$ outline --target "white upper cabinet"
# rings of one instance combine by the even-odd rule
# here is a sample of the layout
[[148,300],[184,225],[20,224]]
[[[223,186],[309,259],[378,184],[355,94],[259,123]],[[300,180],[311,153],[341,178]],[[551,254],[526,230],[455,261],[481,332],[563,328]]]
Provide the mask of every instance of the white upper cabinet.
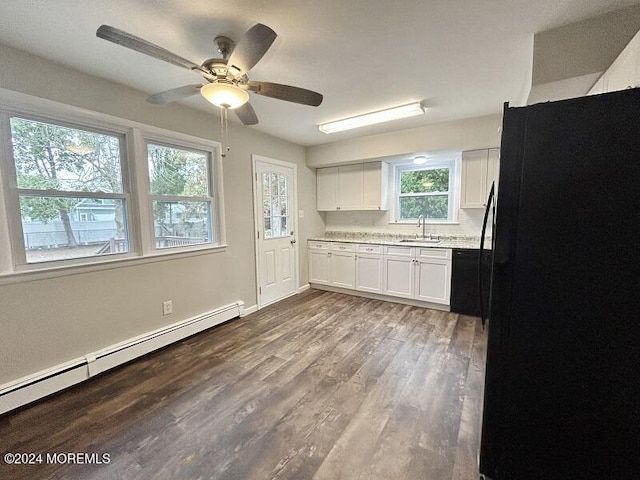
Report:
[[388,210],[387,184],[388,180],[388,173],[389,167],[387,163],[381,162],[373,162],[363,164],[363,209],[368,210]]
[[483,149],[463,152],[462,157],[461,187],[460,204],[460,208],[484,208],[490,189],[492,183],[498,180],[499,166],[499,148]]
[[640,86],[640,32],[638,32],[607,70],[603,74],[594,85],[588,93],[589,95],[617,91]]
[[381,162],[372,162],[370,163],[350,165],[338,167],[320,168],[316,170],[317,180],[317,210],[322,211],[347,210],[387,210],[387,192],[388,164]]
[[317,189],[317,210],[321,211],[328,210],[336,210],[338,205],[337,188],[337,177],[338,167],[331,167],[329,168],[316,169]]
[[337,185],[338,197],[338,207],[342,210],[360,210],[363,206],[363,194],[364,190],[363,171],[363,164],[358,164],[341,167],[338,167]]

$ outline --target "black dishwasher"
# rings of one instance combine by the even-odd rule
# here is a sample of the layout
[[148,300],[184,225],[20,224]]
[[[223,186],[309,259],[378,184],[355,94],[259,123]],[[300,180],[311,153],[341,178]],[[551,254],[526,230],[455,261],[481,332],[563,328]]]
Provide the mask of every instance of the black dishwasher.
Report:
[[[453,249],[452,254],[452,272],[450,306],[451,311],[457,313],[474,316],[480,316],[480,301],[478,289],[478,268],[479,250],[473,249]],[[483,291],[484,305],[489,306],[489,291],[490,281],[491,251],[484,251],[482,271],[483,277]]]

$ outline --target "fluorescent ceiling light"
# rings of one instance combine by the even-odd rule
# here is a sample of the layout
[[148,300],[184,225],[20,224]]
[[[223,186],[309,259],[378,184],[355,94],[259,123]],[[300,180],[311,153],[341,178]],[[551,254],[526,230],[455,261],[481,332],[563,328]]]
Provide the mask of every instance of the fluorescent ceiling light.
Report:
[[425,109],[419,102],[410,104],[374,112],[356,116],[336,121],[326,123],[319,125],[319,130],[327,134],[375,124],[382,123],[393,120],[424,114]]

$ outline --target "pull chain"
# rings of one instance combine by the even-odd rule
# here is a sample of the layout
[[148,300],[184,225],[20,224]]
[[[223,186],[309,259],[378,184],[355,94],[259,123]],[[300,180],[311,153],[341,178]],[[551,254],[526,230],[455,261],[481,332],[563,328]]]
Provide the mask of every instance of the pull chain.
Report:
[[228,146],[228,108],[223,106],[221,108],[221,136],[222,150],[221,157],[225,159],[230,149]]

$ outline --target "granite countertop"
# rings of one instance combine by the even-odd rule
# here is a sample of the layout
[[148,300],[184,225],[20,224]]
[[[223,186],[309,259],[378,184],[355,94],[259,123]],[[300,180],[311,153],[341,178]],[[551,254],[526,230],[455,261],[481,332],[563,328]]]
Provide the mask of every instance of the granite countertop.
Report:
[[[460,249],[479,249],[480,241],[480,236],[440,236],[441,243],[435,244],[406,241],[416,239],[415,236],[407,235],[372,232],[325,232],[324,236],[308,238],[312,241],[370,244],[416,247],[414,246],[425,247]],[[491,246],[490,238],[486,238],[484,248],[488,250]]]

